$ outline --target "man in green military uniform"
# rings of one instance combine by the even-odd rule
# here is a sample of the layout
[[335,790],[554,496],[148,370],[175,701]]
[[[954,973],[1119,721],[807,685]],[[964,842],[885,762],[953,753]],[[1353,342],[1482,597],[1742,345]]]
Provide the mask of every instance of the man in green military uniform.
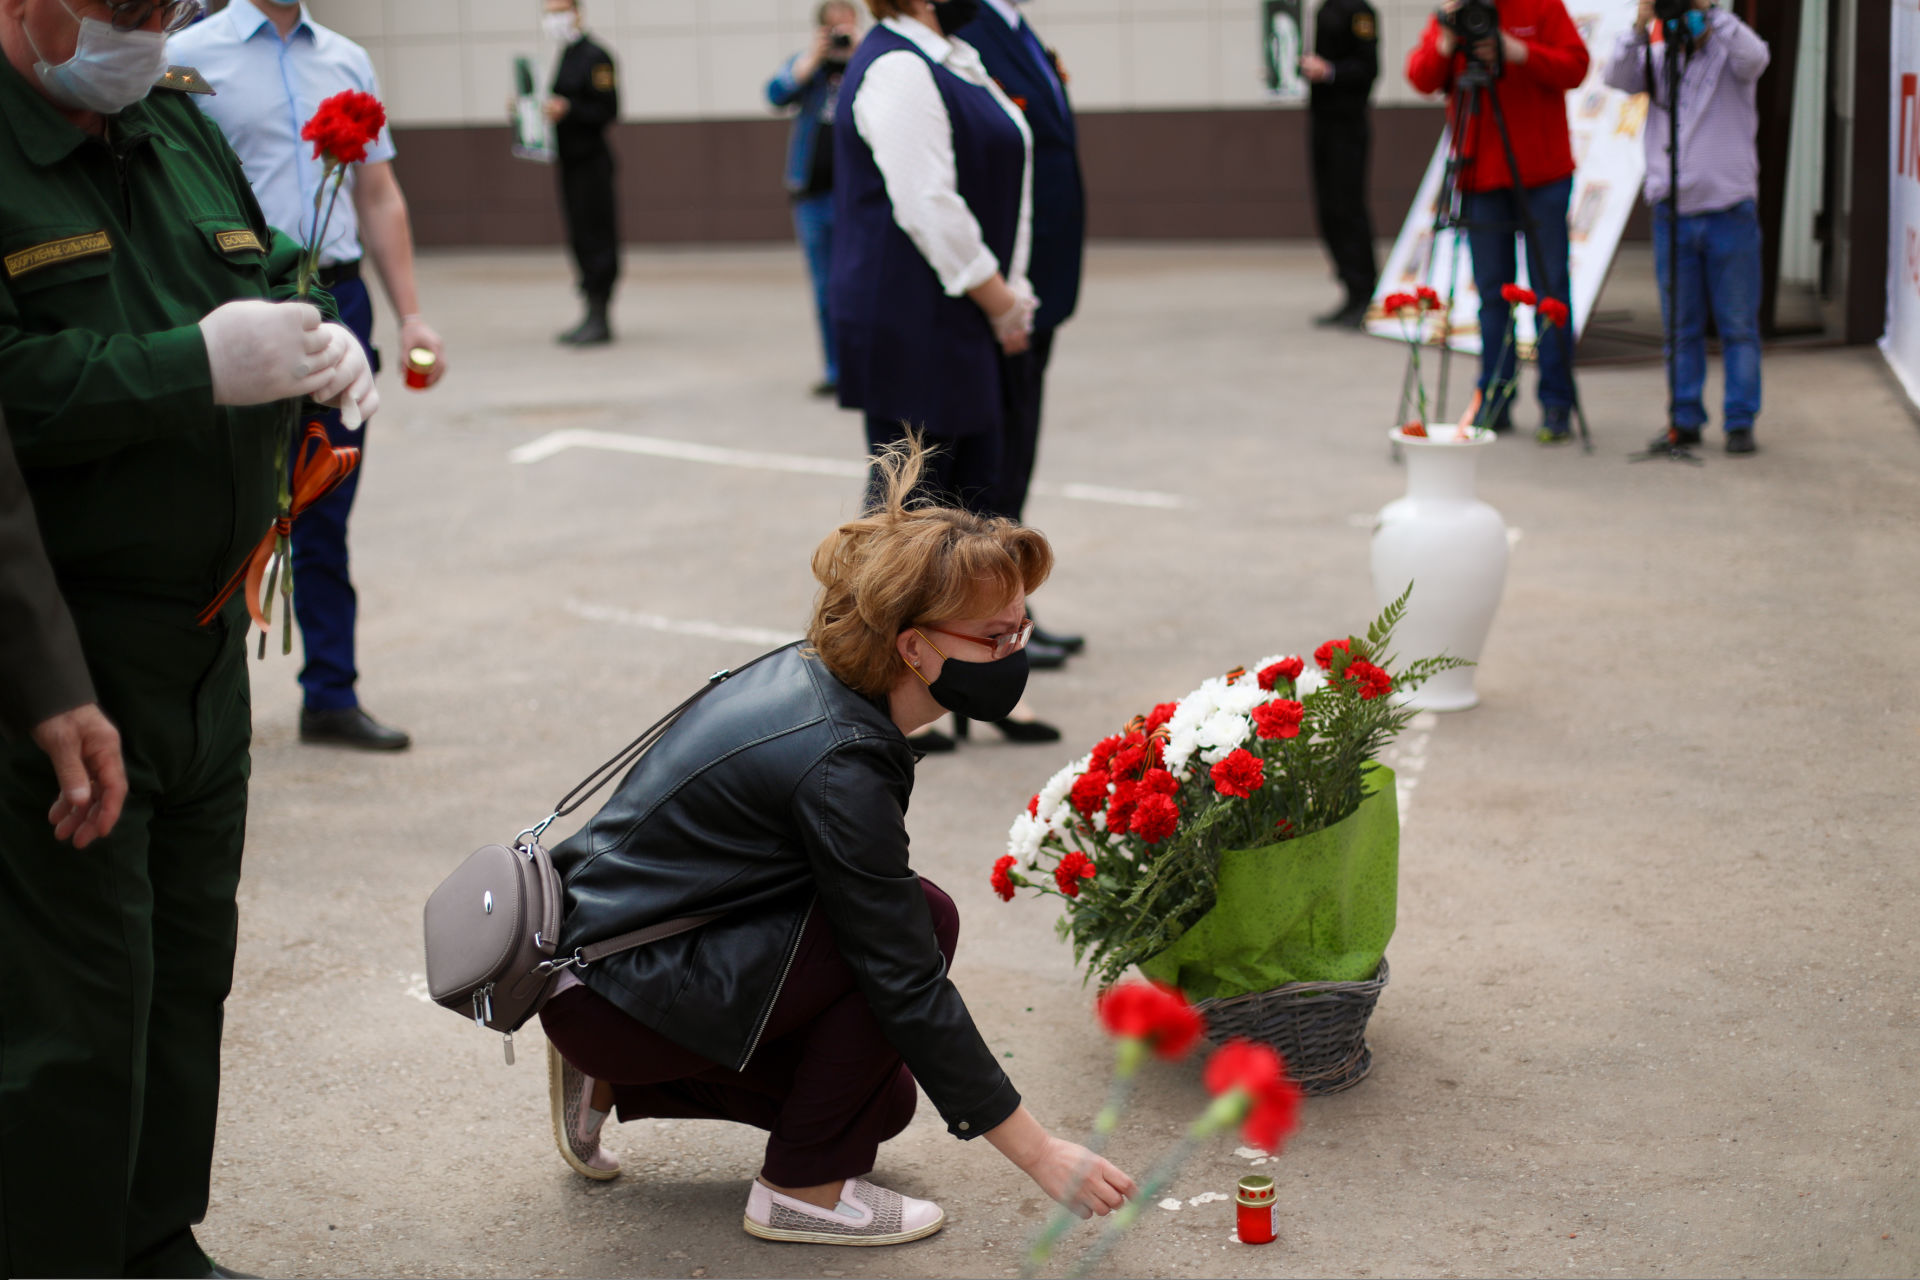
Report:
[[164,33],[197,15],[201,0],[0,0],[0,404],[102,707],[121,733],[130,790],[118,825],[82,853],[56,842],[46,815],[59,790],[48,759],[26,742],[0,748],[0,1273],[11,1275],[218,1275],[190,1231],[208,1207],[224,999],[231,983],[249,766],[250,708],[243,647],[247,613],[236,597],[210,627],[193,620],[274,518],[273,454],[284,400],[304,396],[372,408],[372,379],[357,341],[309,304],[269,302],[291,282],[299,247],[266,226],[238,164],[219,132],[174,86],[204,91],[197,75],[166,66]]

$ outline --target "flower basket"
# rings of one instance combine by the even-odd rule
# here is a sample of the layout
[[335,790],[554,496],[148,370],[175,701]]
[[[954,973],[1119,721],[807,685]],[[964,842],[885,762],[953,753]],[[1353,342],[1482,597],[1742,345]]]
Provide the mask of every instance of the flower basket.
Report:
[[1257,848],[1223,851],[1219,858],[1214,906],[1166,948],[1138,965],[1142,972],[1199,1000],[1225,1000],[1302,983],[1364,983],[1375,977],[1394,929],[1397,905],[1398,817],[1392,770],[1372,763],[1364,771],[1365,798],[1353,814],[1319,831]]
[[1389,968],[1384,956],[1369,980],[1352,982],[1303,982],[1221,999],[1199,1001],[1194,1007],[1205,1017],[1207,1038],[1220,1044],[1240,1037],[1273,1047],[1284,1057],[1289,1075],[1305,1094],[1320,1096],[1340,1092],[1358,1084],[1371,1071],[1372,1053],[1365,1040],[1365,1030],[1381,990],[1388,984]]

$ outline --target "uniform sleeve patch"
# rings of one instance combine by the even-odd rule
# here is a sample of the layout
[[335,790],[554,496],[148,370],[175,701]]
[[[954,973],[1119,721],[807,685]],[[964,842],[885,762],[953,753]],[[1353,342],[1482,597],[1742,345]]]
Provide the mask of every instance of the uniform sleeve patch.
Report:
[[614,90],[616,82],[614,65],[608,61],[593,66],[590,77],[592,87],[598,92],[610,92]]
[[1374,15],[1365,12],[1354,15],[1351,27],[1353,35],[1358,39],[1371,41],[1376,38],[1376,25]]
[[15,280],[40,269],[73,260],[107,254],[113,249],[108,232],[101,230],[43,243],[6,255],[3,264],[7,279]]
[[229,254],[244,252],[266,253],[266,247],[253,230],[237,229],[217,232],[214,237],[216,245],[222,252]]

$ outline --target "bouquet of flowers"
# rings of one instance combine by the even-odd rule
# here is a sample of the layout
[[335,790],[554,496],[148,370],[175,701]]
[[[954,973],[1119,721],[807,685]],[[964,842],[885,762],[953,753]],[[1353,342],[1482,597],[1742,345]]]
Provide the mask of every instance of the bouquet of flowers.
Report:
[[[1405,593],[1382,612],[1365,635],[1328,640],[1314,652],[1312,667],[1300,656],[1274,655],[1210,680],[1177,702],[1161,703],[1055,774],[1012,823],[1007,853],[994,864],[990,882],[1009,902],[1022,888],[1061,899],[1065,909],[1058,928],[1102,987],[1160,954],[1212,912],[1219,897],[1222,855],[1250,849],[1277,855],[1257,873],[1286,883],[1286,852],[1353,816],[1379,787],[1372,760],[1416,712],[1392,697],[1464,662],[1440,655],[1399,667],[1387,648],[1408,599]],[[1347,875],[1364,892],[1384,896],[1385,934],[1391,933],[1395,885]],[[1358,980],[1379,963],[1377,950],[1364,974],[1290,972],[1285,979]],[[1229,994],[1182,971],[1178,985],[1201,997]],[[1230,973],[1225,986],[1259,981]],[[1284,930],[1268,918],[1262,938]]]
[[[1409,350],[1409,365],[1406,378],[1416,394],[1416,417],[1402,428],[1408,435],[1425,435],[1429,409],[1420,360],[1420,348],[1430,340],[1444,341],[1447,322],[1447,307],[1436,290],[1423,285],[1412,292],[1398,292],[1387,295],[1381,302],[1383,313],[1396,319]],[[1428,315],[1438,315],[1438,336],[1429,334]]]
[[[1567,327],[1571,315],[1566,303],[1551,297],[1540,298],[1534,291],[1510,282],[1501,286],[1501,297],[1510,306],[1500,359],[1495,370],[1506,370],[1508,354],[1514,350],[1517,342],[1519,307],[1530,307],[1536,309],[1536,331],[1542,336],[1553,326]],[[1511,376],[1497,377],[1483,394],[1477,391],[1466,420],[1476,427],[1489,428],[1505,413],[1518,391],[1519,378],[1517,362]]]

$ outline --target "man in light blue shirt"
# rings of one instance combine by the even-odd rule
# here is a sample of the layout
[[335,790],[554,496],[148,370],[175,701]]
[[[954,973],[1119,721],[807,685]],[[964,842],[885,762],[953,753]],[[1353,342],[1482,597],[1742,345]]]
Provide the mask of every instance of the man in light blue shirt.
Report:
[[[233,0],[226,9],[169,39],[172,61],[196,68],[217,92],[194,100],[220,127],[236,151],[268,222],[306,245],[312,241],[323,168],[299,133],[323,100],[347,89],[378,95],[377,80],[365,49],[311,19],[298,0]],[[293,531],[294,606],[305,648],[301,740],[366,749],[395,750],[409,746],[409,735],[377,723],[358,705],[355,651],[357,602],[348,567],[347,522],[365,459],[365,427],[348,431],[336,412],[325,417],[332,443],[362,449],[362,468],[297,519]],[[343,322],[355,332],[378,369],[371,341],[373,306],[361,274],[363,244],[401,321],[399,349],[408,360],[417,349],[429,353],[432,381],[446,372],[442,342],[420,313],[413,267],[413,241],[405,199],[391,166],[396,151],[385,128],[360,164],[349,169],[345,197],[334,208],[320,256],[322,285],[333,293]]]

